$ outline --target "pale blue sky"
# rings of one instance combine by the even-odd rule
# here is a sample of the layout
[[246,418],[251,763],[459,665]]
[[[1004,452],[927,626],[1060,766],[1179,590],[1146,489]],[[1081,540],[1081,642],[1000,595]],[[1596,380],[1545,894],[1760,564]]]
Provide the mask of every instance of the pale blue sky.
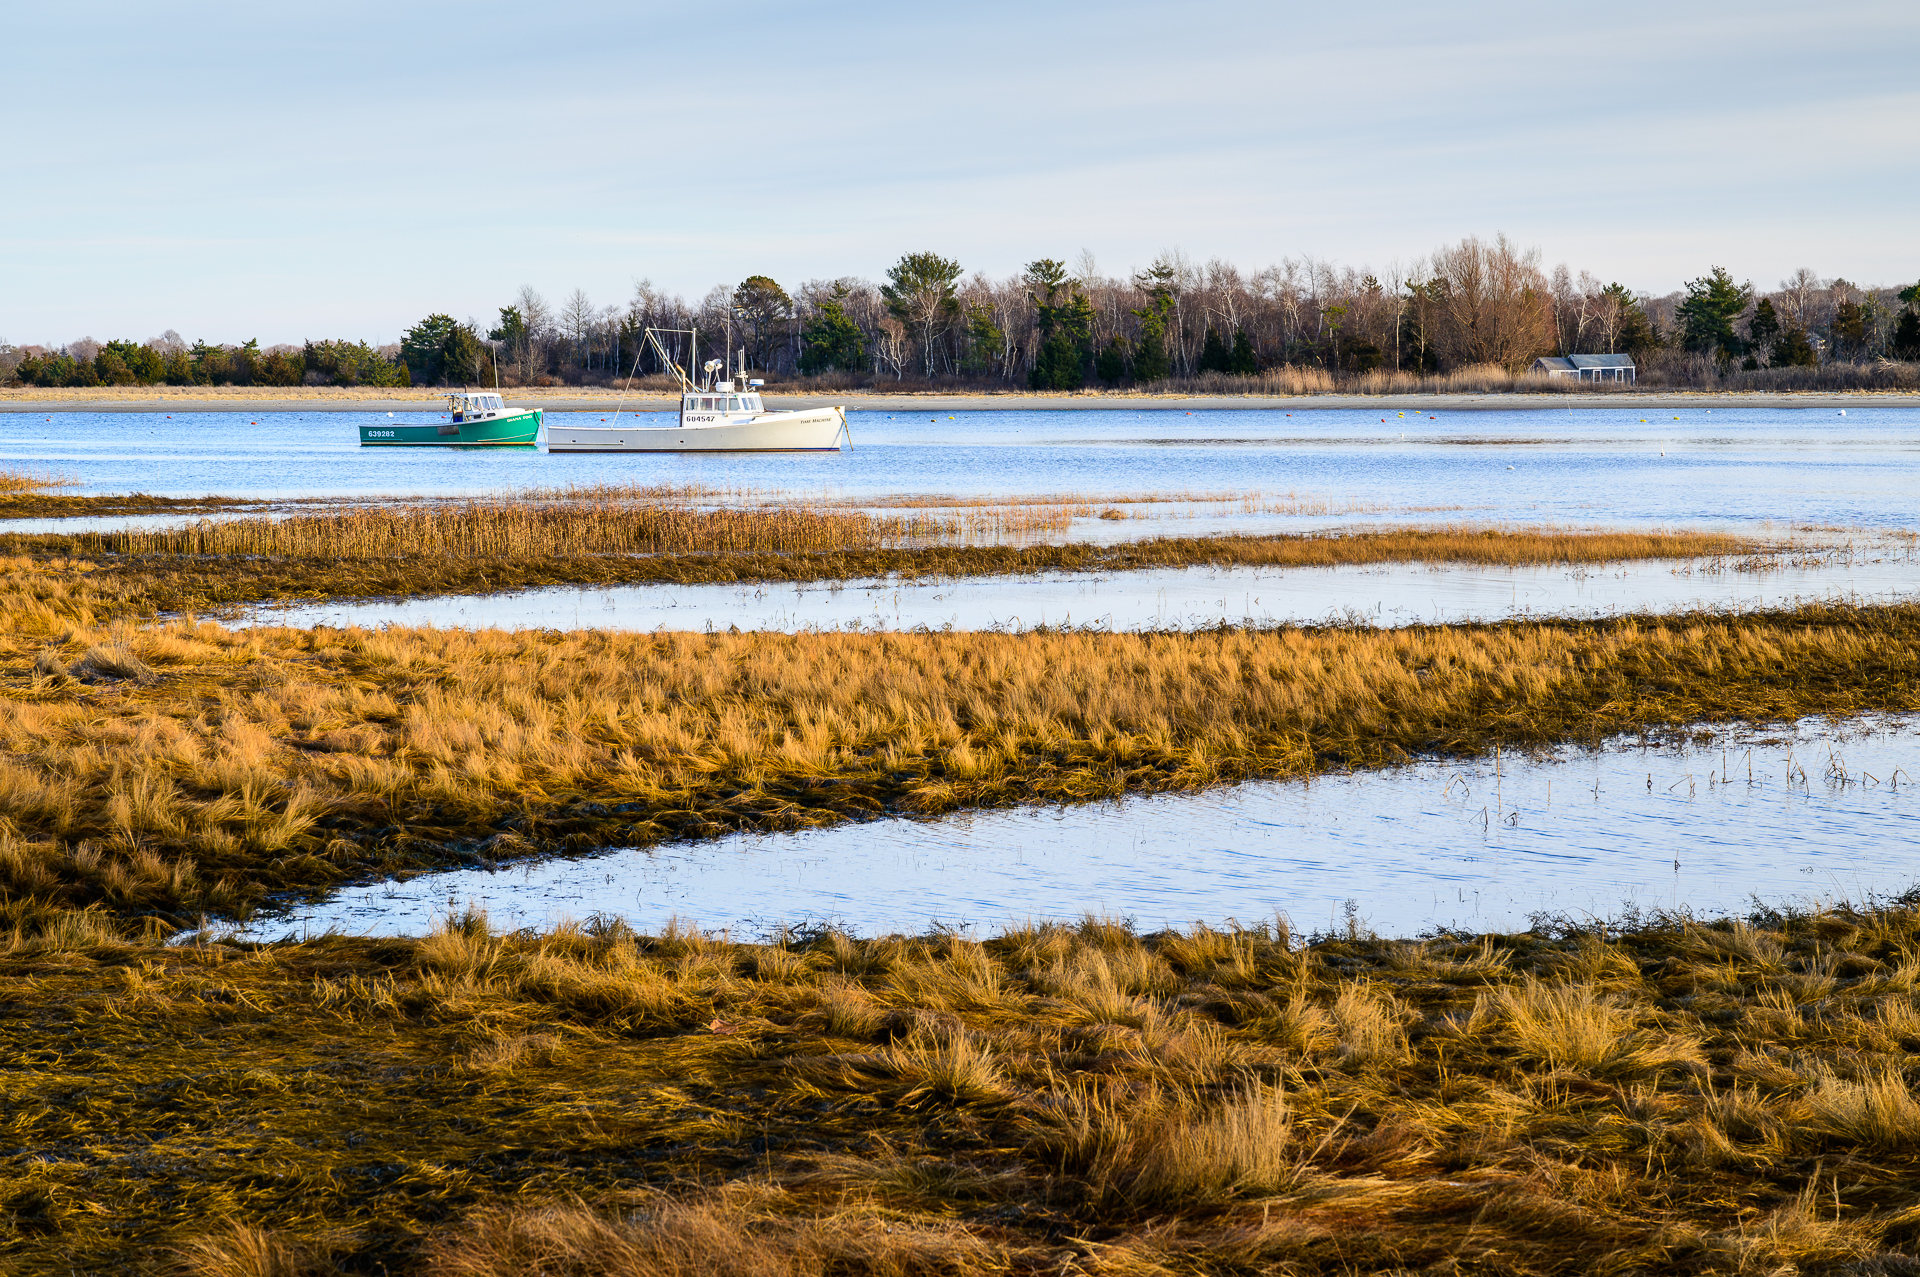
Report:
[[216,341],[344,336],[388,341],[428,311],[488,317],[522,284],[618,303],[640,276],[690,296],[758,272],[781,280],[881,272],[903,252],[927,247],[998,276],[1033,258],[1091,251],[1110,274],[1141,265],[1168,246],[1254,268],[1303,253],[1377,267],[1471,233],[1505,232],[1558,262],[1660,293],[1718,263],[1767,287],[1798,266],[1871,284],[1920,277],[1920,7],[1907,0],[1640,2],[1593,6],[1390,1],[1368,4],[727,4],[497,3],[171,6],[79,2],[10,12],[0,110],[9,126],[0,180],[0,336],[19,343],[152,335],[166,328]]

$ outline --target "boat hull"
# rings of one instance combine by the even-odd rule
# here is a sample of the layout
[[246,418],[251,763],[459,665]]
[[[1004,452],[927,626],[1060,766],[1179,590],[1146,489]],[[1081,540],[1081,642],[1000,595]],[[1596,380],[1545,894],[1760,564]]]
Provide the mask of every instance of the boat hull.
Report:
[[360,445],[393,447],[528,446],[537,442],[543,419],[543,409],[530,410],[474,421],[423,424],[388,423],[360,426]]
[[838,407],[764,415],[751,421],[667,428],[641,427],[637,419],[632,427],[556,425],[548,429],[548,452],[656,452],[661,453],[838,451],[846,426],[844,410]]

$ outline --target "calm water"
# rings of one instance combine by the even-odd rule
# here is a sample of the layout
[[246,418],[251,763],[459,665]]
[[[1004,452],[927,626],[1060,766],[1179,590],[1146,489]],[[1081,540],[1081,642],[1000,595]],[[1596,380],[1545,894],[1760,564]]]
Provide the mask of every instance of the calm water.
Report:
[[1764,572],[1707,570],[1700,563],[1641,561],[1586,567],[1481,568],[1442,564],[1402,564],[1289,570],[1194,568],[1089,575],[1055,574],[904,581],[866,580],[801,584],[550,588],[503,595],[440,597],[258,609],[248,618],[254,623],[303,627],[407,625],[478,628],[779,631],[1022,630],[1043,626],[1135,630],[1359,621],[1381,626],[1534,617],[1596,617],[1610,614],[1689,610],[1753,610],[1820,601],[1886,602],[1920,596],[1920,562],[1904,553],[1834,558],[1826,564]]
[[926,418],[855,411],[852,452],[814,456],[687,457],[547,454],[539,450],[379,450],[358,448],[356,413],[0,414],[0,454],[9,464],[75,475],[87,491],[278,498],[317,495],[482,493],[574,482],[695,482],[860,496],[907,492],[988,495],[1242,490],[1299,491],[1401,507],[1464,505],[1483,517],[1752,527],[1766,521],[1909,527],[1917,520],[1911,493],[1920,490],[1920,408],[1860,407],[1842,416],[1827,409],[1488,411],[1401,415],[1394,412],[992,412]]
[[1524,928],[1536,912],[1613,916],[1628,906],[1736,912],[1756,898],[1774,904],[1899,894],[1920,880],[1920,719],[1886,718],[1837,726],[1814,719],[1774,731],[1741,731],[1679,748],[1620,741],[1598,750],[1564,750],[1545,758],[1421,765],[1312,781],[1249,784],[1193,795],[972,814],[931,821],[890,819],[806,833],[757,835],[419,878],[344,891],[325,904],[256,925],[260,937],[320,930],[422,932],[451,908],[483,905],[500,926],[540,926],[601,913],[652,929],[672,918],[754,934],[782,923],[833,921],[861,933],[923,930],[937,923],[993,930],[1011,921],[1097,912],[1130,917],[1144,927],[1284,915],[1305,930],[1340,925],[1350,900],[1362,919],[1385,934],[1408,935],[1430,927]]

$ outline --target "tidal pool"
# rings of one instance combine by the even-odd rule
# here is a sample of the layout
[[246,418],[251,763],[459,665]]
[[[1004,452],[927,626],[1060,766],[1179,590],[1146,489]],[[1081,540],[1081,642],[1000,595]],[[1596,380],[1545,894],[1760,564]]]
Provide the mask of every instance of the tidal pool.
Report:
[[1692,733],[1670,741],[1614,740],[1599,748],[1481,759],[1101,803],[972,813],[932,820],[884,819],[808,832],[754,835],[435,874],[353,888],[247,928],[258,939],[322,932],[421,934],[451,911],[482,907],[500,928],[541,927],[603,914],[652,930],[672,919],[746,936],[787,924],[835,924],[863,934],[962,927],[988,932],[1018,921],[1100,914],[1129,918],[1143,928],[1285,916],[1297,930],[1336,930],[1354,922],[1399,937],[1434,928],[1523,929],[1536,914],[1611,917],[1628,910],[1689,910],[1703,914],[1903,893],[1920,881],[1920,715],[1838,721],[1810,719],[1777,728]]
[[1360,623],[1382,626],[1533,617],[1592,617],[1628,613],[1779,608],[1817,601],[1890,602],[1920,594],[1920,562],[1904,551],[1880,556],[1838,553],[1807,556],[1796,566],[1740,571],[1722,561],[1645,560],[1613,564],[1511,568],[1409,563],[1327,568],[1185,568],[1131,572],[747,585],[558,587],[487,596],[449,596],[259,608],[244,623],[301,627],[411,625],[475,628],[797,632],[801,631],[1024,630],[1045,626],[1118,630],[1189,629],[1228,625]]

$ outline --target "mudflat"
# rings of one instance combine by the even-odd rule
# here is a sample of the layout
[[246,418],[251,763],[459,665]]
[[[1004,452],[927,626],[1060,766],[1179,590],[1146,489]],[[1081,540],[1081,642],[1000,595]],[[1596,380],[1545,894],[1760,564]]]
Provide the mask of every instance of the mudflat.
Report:
[[[840,404],[857,411],[937,413],[1054,410],[1117,411],[1381,410],[1456,411],[1497,410],[1644,409],[1681,404],[1700,407],[1825,409],[1920,405],[1920,393],[1887,391],[1715,393],[1691,391],[1609,391],[1544,393],[1247,395],[1154,393],[1129,391],[1031,392],[890,392],[844,390],[819,393],[767,393],[767,407],[777,410]],[[440,403],[446,391],[434,388],[250,387],[141,387],[116,389],[16,388],[0,390],[0,412],[351,412],[426,411]],[[552,411],[604,411],[622,405],[633,411],[670,411],[678,400],[673,393],[649,389],[630,392],[588,387],[511,388],[505,392],[512,401]]]

